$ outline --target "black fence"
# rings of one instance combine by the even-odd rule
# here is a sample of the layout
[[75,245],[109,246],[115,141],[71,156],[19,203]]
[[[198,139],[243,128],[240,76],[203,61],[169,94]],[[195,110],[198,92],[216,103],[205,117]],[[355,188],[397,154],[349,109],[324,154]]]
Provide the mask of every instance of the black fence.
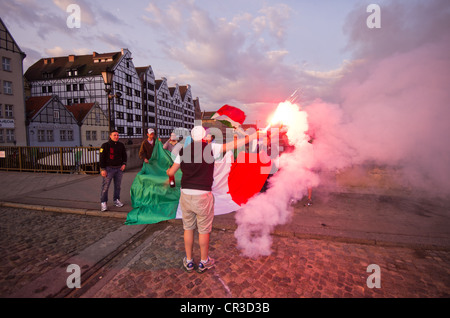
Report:
[[12,171],[33,172],[64,173],[98,174],[100,170],[99,165],[99,148],[95,147],[28,147],[0,146],[0,170]]

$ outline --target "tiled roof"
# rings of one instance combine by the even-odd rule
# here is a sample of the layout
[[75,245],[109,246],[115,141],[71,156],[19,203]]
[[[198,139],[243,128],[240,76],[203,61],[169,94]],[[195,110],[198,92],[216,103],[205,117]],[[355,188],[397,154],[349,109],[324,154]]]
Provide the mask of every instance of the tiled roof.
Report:
[[77,104],[73,104],[65,107],[74,115],[74,116],[77,121],[77,122],[81,123],[89,112],[94,107],[95,103],[79,103]]
[[51,100],[53,96],[39,96],[35,97],[31,97],[26,100],[26,117],[30,119],[34,117],[41,109],[43,107]]
[[[25,78],[29,81],[48,79],[52,79],[65,78],[69,77],[66,71],[73,70],[77,70],[77,75],[72,77],[93,76],[101,75],[101,72],[106,70],[108,67],[112,69],[119,60],[122,55],[121,52],[117,52],[101,54],[95,52],[90,55],[72,55],[60,57],[46,58],[41,59],[31,66],[28,69],[25,74]],[[106,62],[93,62],[97,60],[113,59],[112,61]]]

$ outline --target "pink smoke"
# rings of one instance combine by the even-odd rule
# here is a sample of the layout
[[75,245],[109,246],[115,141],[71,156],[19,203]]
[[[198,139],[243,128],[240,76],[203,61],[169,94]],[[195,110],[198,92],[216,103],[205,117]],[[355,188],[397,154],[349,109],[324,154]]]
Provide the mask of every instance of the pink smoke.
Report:
[[418,194],[450,199],[450,143],[446,139],[450,134],[450,7],[445,0],[399,3],[381,5],[382,19],[381,29],[368,29],[365,23],[367,16],[363,7],[358,7],[349,16],[346,28],[349,35],[349,47],[354,53],[354,61],[345,71],[343,77],[327,90],[327,94],[312,102],[302,104],[298,112],[306,112],[310,131],[314,132],[314,144],[302,143],[302,131],[294,152],[280,157],[280,170],[270,180],[270,187],[266,193],[255,196],[236,214],[237,228],[235,236],[244,255],[253,257],[271,254],[271,233],[277,225],[288,223],[293,212],[289,208],[289,200],[302,198],[309,186],[317,186],[320,182],[316,169],[331,171],[348,167],[367,164],[378,165],[400,172],[402,184]]

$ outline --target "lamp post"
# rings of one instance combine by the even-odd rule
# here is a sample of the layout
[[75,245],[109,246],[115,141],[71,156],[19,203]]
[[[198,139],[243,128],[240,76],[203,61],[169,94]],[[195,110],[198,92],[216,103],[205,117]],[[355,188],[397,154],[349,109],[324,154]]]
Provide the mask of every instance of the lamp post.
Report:
[[112,122],[111,111],[111,101],[114,97],[118,97],[120,98],[122,94],[119,91],[115,94],[111,94],[112,92],[112,80],[114,75],[114,71],[109,69],[109,67],[107,67],[105,71],[102,71],[102,75],[105,85],[105,92],[107,93],[108,105],[108,129],[110,134],[113,128],[114,130],[114,123]]

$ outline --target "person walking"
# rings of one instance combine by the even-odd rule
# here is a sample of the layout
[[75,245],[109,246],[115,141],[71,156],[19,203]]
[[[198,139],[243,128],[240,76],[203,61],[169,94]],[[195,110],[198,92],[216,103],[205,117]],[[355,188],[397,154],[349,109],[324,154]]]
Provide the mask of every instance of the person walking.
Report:
[[145,163],[149,163],[149,161],[152,155],[155,144],[155,136],[154,129],[150,128],[147,131],[147,139],[142,142],[140,147],[139,154],[140,159],[144,160]]
[[101,194],[101,210],[102,212],[107,210],[108,192],[112,180],[114,180],[114,194],[113,199],[115,206],[122,208],[123,204],[120,200],[121,183],[122,181],[123,173],[125,169],[127,161],[127,156],[125,146],[122,142],[119,142],[119,134],[117,130],[113,130],[110,134],[110,138],[109,141],[103,144],[100,149],[100,166],[102,179]]

